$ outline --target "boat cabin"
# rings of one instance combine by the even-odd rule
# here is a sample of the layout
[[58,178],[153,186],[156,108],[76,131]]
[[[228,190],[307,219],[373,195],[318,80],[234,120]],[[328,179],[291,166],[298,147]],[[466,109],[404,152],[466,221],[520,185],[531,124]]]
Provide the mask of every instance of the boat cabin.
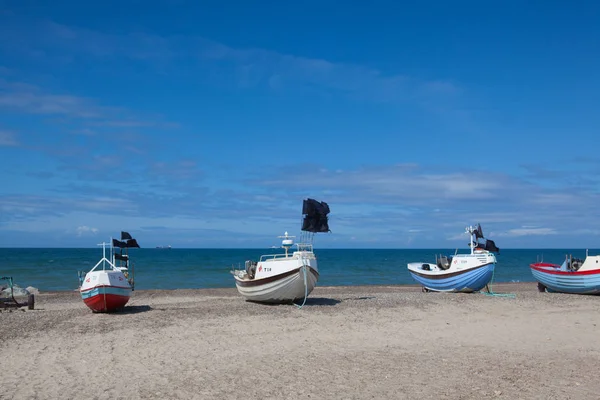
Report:
[[559,269],[559,270],[564,271],[574,272],[579,271],[588,271],[600,269],[600,256],[587,256],[585,260],[575,258],[568,254]]

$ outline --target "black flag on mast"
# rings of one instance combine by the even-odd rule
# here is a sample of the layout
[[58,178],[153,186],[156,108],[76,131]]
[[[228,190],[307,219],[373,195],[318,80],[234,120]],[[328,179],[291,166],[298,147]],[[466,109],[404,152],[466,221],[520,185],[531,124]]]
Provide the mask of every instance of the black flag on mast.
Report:
[[304,216],[302,227],[302,231],[315,232],[330,232],[328,224],[328,215],[330,211],[328,204],[324,202],[319,202],[310,198],[303,201],[303,210],[302,212]]
[[479,238],[483,239],[484,237],[481,227],[479,223],[478,226],[474,233],[475,233],[476,238],[479,239]]
[[136,239],[131,239],[126,241],[128,242],[126,243],[128,248],[140,248],[139,244],[138,244]]
[[122,241],[120,241],[116,239],[112,239],[112,246],[115,247],[121,248],[125,248],[127,247],[127,243]]
[[116,239],[112,239],[112,243],[113,247],[124,248],[140,248],[140,247],[136,239],[131,238],[125,241],[120,241]]
[[500,249],[496,246],[494,241],[492,240],[486,239],[485,248],[485,250],[498,253],[500,252]]

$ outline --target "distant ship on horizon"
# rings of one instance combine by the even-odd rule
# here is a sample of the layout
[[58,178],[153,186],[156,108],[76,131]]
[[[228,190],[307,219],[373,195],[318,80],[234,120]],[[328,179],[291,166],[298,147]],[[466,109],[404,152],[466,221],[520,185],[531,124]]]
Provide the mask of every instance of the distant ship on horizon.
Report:
[[168,246],[156,246],[156,249],[171,249],[171,245],[166,245]]

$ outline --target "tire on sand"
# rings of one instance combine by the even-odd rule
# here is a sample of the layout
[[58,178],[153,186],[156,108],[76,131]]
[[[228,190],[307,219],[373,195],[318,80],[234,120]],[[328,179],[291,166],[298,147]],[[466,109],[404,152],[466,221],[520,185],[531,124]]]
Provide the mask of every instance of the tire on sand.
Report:
[[537,288],[538,286],[538,291],[541,292],[545,292],[546,290],[546,286],[539,282],[538,281]]

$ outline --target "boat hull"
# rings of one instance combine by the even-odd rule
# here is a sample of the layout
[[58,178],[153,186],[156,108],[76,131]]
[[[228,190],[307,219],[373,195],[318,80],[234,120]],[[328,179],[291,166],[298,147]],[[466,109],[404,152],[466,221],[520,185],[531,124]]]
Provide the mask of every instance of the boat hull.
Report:
[[301,299],[310,294],[313,290],[318,280],[319,276],[318,270],[307,265],[298,267],[280,274],[260,279],[242,279],[235,275],[235,281],[238,291],[246,300],[251,301],[269,303],[276,303],[289,302]]
[[560,270],[560,266],[546,263],[533,263],[530,267],[533,277],[544,286],[551,291],[563,293],[578,294],[600,294],[600,269],[581,271],[568,271]]
[[124,307],[129,302],[131,289],[130,288],[126,288],[107,286],[99,286],[81,292],[81,295],[84,302],[93,312],[109,312],[118,310]]
[[446,292],[462,292],[467,293],[480,291],[489,283],[492,278],[495,266],[495,263],[489,263],[458,271],[439,271],[427,274],[418,270],[414,265],[419,263],[409,264],[409,271],[414,279],[426,289],[431,291]]

